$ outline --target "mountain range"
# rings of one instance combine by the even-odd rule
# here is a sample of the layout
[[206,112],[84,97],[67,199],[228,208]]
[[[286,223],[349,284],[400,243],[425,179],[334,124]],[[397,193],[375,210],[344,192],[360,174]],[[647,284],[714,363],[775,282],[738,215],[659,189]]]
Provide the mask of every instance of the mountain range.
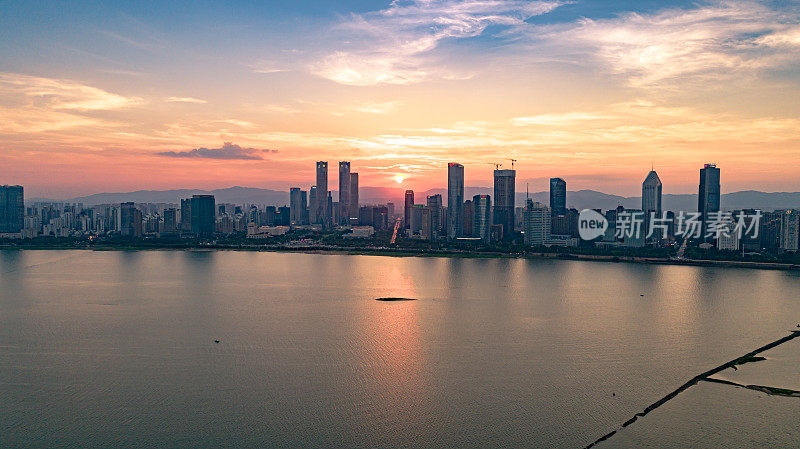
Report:
[[[147,190],[119,193],[101,193],[61,200],[38,198],[28,199],[29,203],[39,201],[81,203],[88,206],[126,202],[147,203],[166,203],[179,204],[181,198],[188,198],[196,194],[214,194],[217,203],[279,205],[289,205],[289,192],[285,191],[235,186],[235,187],[211,190],[191,189],[183,189],[156,191]],[[723,194],[721,200],[723,209],[728,210],[751,208],[760,208],[764,210],[800,208],[800,192],[764,192],[748,190]],[[641,197],[627,197],[590,190],[568,191],[567,198],[568,206],[579,210],[588,208],[613,209],[619,205],[635,209],[641,207]],[[375,204],[393,202],[397,211],[404,203],[404,188],[369,187],[361,187],[359,191],[360,204]],[[663,194],[662,199],[662,210],[685,211],[697,210],[697,194]],[[424,203],[428,195],[441,194],[445,205],[447,201],[447,189],[432,189],[425,191],[415,192],[415,203]],[[465,187],[465,200],[480,194],[493,195],[493,189],[489,187]],[[549,204],[549,193],[544,191],[527,194],[531,200]],[[526,198],[525,192],[518,192],[516,198],[517,206],[523,206]],[[334,202],[338,197],[338,192],[332,191]]]

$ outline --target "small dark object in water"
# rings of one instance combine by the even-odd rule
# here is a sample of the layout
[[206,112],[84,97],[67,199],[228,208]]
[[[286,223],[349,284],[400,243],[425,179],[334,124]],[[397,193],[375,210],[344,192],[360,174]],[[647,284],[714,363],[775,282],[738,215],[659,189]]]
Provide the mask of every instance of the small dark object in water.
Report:
[[612,393],[612,396],[615,396],[615,393]]
[[214,340],[214,343],[220,343],[220,340]]
[[381,298],[375,298],[375,300],[380,301],[411,301],[416,300],[415,298],[411,298],[393,297],[383,297]]
[[640,297],[644,297],[644,294],[640,294]]

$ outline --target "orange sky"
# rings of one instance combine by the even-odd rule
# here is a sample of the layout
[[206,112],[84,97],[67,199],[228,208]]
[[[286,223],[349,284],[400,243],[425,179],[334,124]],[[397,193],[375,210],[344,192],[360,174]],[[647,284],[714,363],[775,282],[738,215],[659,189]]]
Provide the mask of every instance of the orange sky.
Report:
[[[22,40],[6,39],[0,49],[0,183],[24,184],[27,196],[65,197],[100,192],[179,188],[220,188],[234,185],[280,189],[313,184],[315,160],[350,160],[362,186],[397,186],[394,177],[403,175],[402,187],[420,190],[444,186],[448,161],[464,163],[468,186],[490,186],[493,162],[510,169],[510,158],[516,159],[518,190],[528,181],[532,191],[545,190],[549,176],[566,178],[570,190],[594,189],[616,194],[637,195],[646,172],[654,165],[664,183],[665,194],[694,192],[702,163],[715,162],[722,170],[723,190],[800,191],[800,76],[800,15],[791,9],[778,10],[757,2],[704,3],[573,19],[554,15],[567,6],[557,2],[498,1],[489,11],[481,2],[432,1],[305,19],[302,35],[254,36],[251,31],[199,43],[191,31],[174,30],[129,14],[78,34],[29,36],[23,57]],[[49,46],[70,48],[69,56],[47,58]],[[288,16],[306,17],[300,12],[282,12]]]

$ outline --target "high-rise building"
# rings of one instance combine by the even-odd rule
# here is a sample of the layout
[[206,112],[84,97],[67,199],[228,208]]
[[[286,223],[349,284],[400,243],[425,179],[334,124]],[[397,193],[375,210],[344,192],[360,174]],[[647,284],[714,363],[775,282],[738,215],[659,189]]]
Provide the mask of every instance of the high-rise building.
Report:
[[474,195],[472,202],[474,210],[473,232],[473,236],[480,238],[486,241],[490,240],[490,230],[492,209],[491,206],[491,197],[488,195]]
[[359,201],[359,178],[358,173],[350,173],[349,210],[348,219],[350,219],[358,217]]
[[305,224],[305,218],[307,215],[307,193],[298,187],[292,187],[290,190],[290,223],[296,225]]
[[213,235],[215,228],[215,197],[212,195],[193,195],[191,199],[191,232],[197,235],[205,237]]
[[786,210],[781,217],[781,226],[780,249],[787,251],[798,251],[799,247],[800,231],[800,211],[796,210]]
[[444,213],[442,196],[438,194],[427,196],[426,201],[427,201],[426,206],[431,210],[431,215],[432,229],[440,234],[444,227]]
[[318,215],[319,211],[319,203],[316,186],[311,186],[309,193],[309,222],[315,224],[319,223],[319,219]]
[[721,232],[716,242],[716,246],[718,250],[737,251],[740,247],[740,241],[739,236],[735,229],[735,224],[732,217],[725,217],[720,224],[720,229],[725,229],[727,232]]
[[447,213],[447,237],[454,238],[460,237],[463,233],[463,214],[464,192],[464,169],[463,165],[456,163],[448,163],[448,194]]
[[515,170],[506,170],[496,169],[494,172],[494,212],[493,223],[502,226],[502,239],[509,239],[513,236],[514,230],[515,196]]
[[119,229],[122,236],[131,237],[142,237],[142,212],[137,208],[133,202],[125,202],[120,204],[120,225]]
[[316,211],[317,222],[325,226],[329,225],[330,213],[327,200],[328,196],[328,163],[325,161],[318,161],[316,164],[316,170],[317,206],[317,213]]
[[173,232],[177,231],[177,222],[176,218],[177,216],[177,212],[175,208],[165,208],[164,211],[164,232]]
[[566,212],[566,181],[560,178],[550,178],[550,208],[552,216],[564,215]]
[[650,212],[655,212],[660,215],[662,208],[662,184],[658,175],[655,170],[651,170],[642,184],[642,209],[648,217]]
[[180,227],[181,231],[187,232],[191,232],[191,199],[180,199],[181,208],[180,206],[181,213],[180,222]]
[[549,207],[539,202],[534,202],[528,198],[524,212],[524,243],[527,245],[546,245],[550,241],[551,213]]
[[24,201],[24,191],[22,186],[18,185],[4,185],[0,187],[0,234],[9,233],[17,234],[22,232],[24,225],[24,216],[25,212]]
[[702,236],[704,237],[706,233],[707,223],[709,219],[709,212],[720,212],[720,169],[714,164],[705,164],[703,169],[700,170],[700,178],[698,200],[698,211],[701,215],[702,223]]
[[462,217],[463,230],[462,235],[466,237],[473,237],[474,213],[474,204],[472,200],[466,200],[463,205],[463,219]]
[[338,213],[338,223],[341,225],[349,225],[351,185],[351,174],[350,169],[351,165],[349,161],[339,161],[339,190]]
[[412,219],[411,215],[414,204],[414,190],[406,190],[405,194],[404,209],[404,226],[407,230],[411,228],[411,223]]

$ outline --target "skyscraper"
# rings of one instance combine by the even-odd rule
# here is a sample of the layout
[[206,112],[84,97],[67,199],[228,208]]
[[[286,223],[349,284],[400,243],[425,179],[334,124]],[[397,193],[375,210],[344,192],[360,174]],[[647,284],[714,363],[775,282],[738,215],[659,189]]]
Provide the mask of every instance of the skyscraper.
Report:
[[431,224],[434,231],[441,233],[444,228],[444,213],[442,196],[438,194],[426,196],[427,206],[431,213]]
[[524,213],[524,243],[527,245],[545,245],[550,241],[551,213],[549,207],[539,202],[534,202],[528,198]]
[[351,223],[349,219],[358,217],[359,203],[359,178],[358,173],[350,173],[349,209],[348,220],[348,224]]
[[567,210],[566,205],[566,182],[560,178],[550,178],[550,208],[552,216],[565,215]]
[[412,209],[414,205],[414,190],[406,190],[405,194],[404,211],[404,226],[407,230],[411,228],[411,218]]
[[473,236],[480,238],[486,241],[490,240],[490,229],[492,209],[491,208],[491,197],[488,195],[475,195],[472,200],[474,211]]
[[133,202],[125,202],[120,204],[120,232],[122,236],[131,237],[142,237],[142,216],[141,211],[137,208]]
[[461,236],[463,232],[463,223],[464,183],[464,169],[463,165],[456,163],[448,163],[448,175],[447,232],[448,238],[456,238]]
[[800,247],[799,243],[800,235],[800,212],[796,210],[787,210],[781,214],[781,226],[780,248],[785,251],[797,251]]
[[339,225],[348,225],[350,216],[351,177],[350,166],[350,162],[346,161],[339,161],[339,194],[338,209]]
[[0,187],[0,233],[20,233],[24,227],[24,191],[22,186],[18,185],[4,185]]
[[319,202],[317,194],[317,186],[311,186],[309,193],[309,222],[313,224],[319,223],[318,217],[319,207]]
[[316,187],[317,209],[316,213],[317,221],[327,227],[330,216],[327,199],[328,197],[328,163],[325,161],[318,161],[316,164]]
[[[494,214],[493,223],[502,226],[502,239],[509,239],[513,236],[514,230],[515,196],[515,170],[504,170],[496,169],[494,172]],[[476,218],[477,216],[477,204],[476,206]]]
[[463,205],[463,219],[462,217],[463,230],[462,235],[466,237],[473,237],[474,213],[474,205],[472,200],[466,200]]
[[171,232],[175,232],[177,229],[177,221],[176,219],[177,213],[175,208],[165,208],[164,211],[164,232],[168,233]]
[[290,223],[296,225],[305,224],[305,218],[307,207],[307,193],[298,187],[290,188]]
[[197,235],[206,237],[214,234],[215,228],[215,197],[212,195],[193,195],[191,199],[191,232]]
[[710,212],[718,212],[720,209],[720,169],[714,164],[705,164],[703,169],[700,170],[700,178],[698,200],[698,212],[700,212],[702,221],[702,236],[705,237],[708,219]]
[[181,206],[180,207],[181,212],[180,221],[180,230],[186,232],[191,232],[191,199],[181,199],[180,202]]
[[642,185],[642,209],[645,213],[645,217],[649,217],[650,212],[655,212],[660,215],[662,207],[661,208],[662,190],[662,184],[657,173],[652,169],[648,174]]

